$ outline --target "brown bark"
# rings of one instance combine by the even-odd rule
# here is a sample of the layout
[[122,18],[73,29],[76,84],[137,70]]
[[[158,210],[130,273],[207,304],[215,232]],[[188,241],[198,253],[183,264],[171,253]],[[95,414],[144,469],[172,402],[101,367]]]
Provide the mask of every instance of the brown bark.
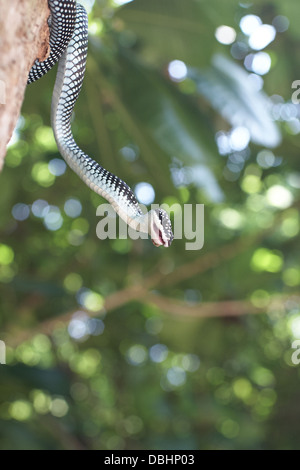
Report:
[[6,147],[11,137],[19,115],[23,100],[29,71],[36,58],[43,60],[47,57],[49,48],[49,30],[47,22],[50,13],[47,0],[0,0],[0,119],[0,170],[2,168],[6,151]]

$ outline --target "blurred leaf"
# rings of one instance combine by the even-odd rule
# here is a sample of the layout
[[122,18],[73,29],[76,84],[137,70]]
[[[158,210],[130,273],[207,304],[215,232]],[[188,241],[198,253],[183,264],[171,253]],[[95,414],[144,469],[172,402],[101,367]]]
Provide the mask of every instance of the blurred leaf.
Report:
[[201,72],[195,69],[191,70],[189,74],[192,79],[196,81],[199,92],[204,95],[214,108],[233,126],[244,126],[250,131],[251,138],[254,143],[268,147],[275,147],[279,145],[281,141],[280,131],[274,122],[269,111],[270,107],[270,103],[268,97],[262,92],[258,92],[253,85],[248,79],[248,74],[238,65],[231,60],[220,55],[214,56],[211,68]]
[[180,59],[190,64],[196,65],[207,63],[212,51],[212,43],[203,49],[198,46],[205,43],[207,38],[212,32],[212,27],[203,21],[202,11],[198,3],[194,1],[188,0],[181,2],[170,0],[137,0],[125,6],[117,12],[117,17],[121,18],[125,23],[126,27],[135,33],[142,46],[143,52],[143,57],[152,62],[158,61],[162,63],[168,62],[174,59]]
[[151,62],[163,64],[175,59],[179,59],[190,65],[198,66],[207,64],[217,43],[213,41],[215,28],[226,20],[226,24],[232,24],[233,12],[237,3],[231,0],[222,3],[215,0],[208,2],[201,0],[183,0],[179,1],[169,0],[135,0],[116,12],[116,17],[123,20],[126,28],[135,33],[142,50],[143,58]]
[[216,201],[222,199],[222,192],[217,182],[218,154],[214,139],[214,132],[207,119],[190,100],[188,96],[184,96],[176,90],[175,86],[165,80],[156,72],[139,64],[126,54],[122,56],[121,66],[123,71],[120,80],[122,87],[123,99],[131,113],[143,128],[143,132],[149,132],[157,144],[169,155],[170,161],[174,158],[193,168],[192,177],[194,184],[204,188],[210,199]]

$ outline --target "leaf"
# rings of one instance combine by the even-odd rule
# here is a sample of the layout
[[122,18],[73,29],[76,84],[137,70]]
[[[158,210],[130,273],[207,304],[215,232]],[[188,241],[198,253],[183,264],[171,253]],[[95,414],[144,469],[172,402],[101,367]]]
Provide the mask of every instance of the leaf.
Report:
[[225,119],[233,126],[244,126],[249,130],[252,141],[257,144],[272,148],[278,146],[281,141],[281,135],[277,126],[273,121],[269,110],[270,104],[268,97],[262,92],[257,91],[248,79],[249,74],[232,61],[221,55],[216,55],[213,59],[211,67],[205,71],[201,72],[194,69],[189,71],[189,75],[197,84],[198,90]]
[[143,67],[126,54],[122,58],[120,65],[122,69],[120,80],[124,101],[131,114],[137,119],[144,132],[150,133],[155,142],[169,155],[170,161],[175,158],[185,165],[192,167],[192,180],[198,187],[204,187],[211,200],[218,201],[222,199],[222,194],[215,175],[218,171],[218,154],[214,139],[214,133],[205,116],[190,102],[189,98],[177,91],[173,84],[168,83],[158,74],[150,69]]
[[214,32],[217,26],[222,25],[226,18],[227,24],[232,24],[237,3],[232,0],[226,2],[222,5],[215,0],[208,2],[201,0],[183,0],[179,1],[169,0],[135,0],[117,11],[116,17],[122,19],[125,24],[125,28],[135,33],[144,58],[147,62],[164,64],[175,59],[179,59],[193,66],[207,65],[217,43],[214,39]]

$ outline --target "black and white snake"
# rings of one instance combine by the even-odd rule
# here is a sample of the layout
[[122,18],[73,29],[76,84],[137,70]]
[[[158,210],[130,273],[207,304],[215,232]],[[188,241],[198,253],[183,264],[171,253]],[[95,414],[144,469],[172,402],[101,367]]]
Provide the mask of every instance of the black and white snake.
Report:
[[88,20],[86,11],[82,5],[76,4],[76,0],[48,0],[51,13],[50,56],[43,62],[36,61],[29,74],[28,83],[32,83],[44,75],[59,61],[56,81],[53,94],[51,118],[52,126],[59,151],[69,165],[91,189],[106,199],[113,207],[117,213],[129,226],[142,232],[150,234],[153,242],[156,246],[170,246],[174,238],[171,223],[168,215],[163,209],[156,209],[143,214],[133,193],[129,186],[119,178],[108,171],[87,155],[78,147],[73,137],[71,129],[71,118],[74,107],[82,87],[86,66],[88,42]]

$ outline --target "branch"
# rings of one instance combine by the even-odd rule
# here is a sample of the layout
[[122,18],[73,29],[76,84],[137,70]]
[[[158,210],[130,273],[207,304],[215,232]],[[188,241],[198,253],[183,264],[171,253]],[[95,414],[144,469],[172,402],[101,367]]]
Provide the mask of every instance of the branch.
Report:
[[148,302],[155,305],[161,310],[169,314],[181,317],[200,318],[238,317],[244,315],[265,313],[269,311],[279,310],[285,307],[285,303],[289,300],[299,304],[300,297],[300,293],[295,293],[292,295],[277,295],[271,296],[264,306],[256,307],[248,300],[232,300],[228,301],[212,302],[191,304],[151,293],[148,293],[144,300],[146,303]]
[[50,13],[47,0],[0,0],[0,55],[1,59],[0,64],[0,170],[2,168],[6,151],[6,147],[11,137],[20,113],[27,82],[28,73],[36,58],[42,61],[47,57],[49,50],[49,30],[47,22]]
[[[269,309],[284,306],[284,302],[292,296],[276,296],[271,298],[269,304],[263,308],[255,308],[249,301],[223,301],[212,303],[211,302],[193,305],[157,295],[150,292],[153,288],[172,285],[191,278],[200,273],[204,273],[210,269],[215,268],[224,261],[232,259],[269,236],[276,230],[284,218],[286,210],[277,213],[272,227],[255,234],[240,238],[211,252],[201,255],[193,261],[178,267],[171,273],[166,276],[159,273],[159,266],[156,266],[153,274],[141,280],[141,282],[110,295],[106,298],[102,311],[92,313],[86,312],[89,316],[97,317],[105,311],[109,312],[121,307],[134,300],[144,303],[155,303],[161,310],[170,314],[200,318],[234,316],[239,316],[247,314],[265,313]],[[71,311],[45,321],[33,328],[21,331],[10,331],[7,343],[14,347],[38,333],[51,334],[55,328],[68,323],[76,311]],[[299,207],[300,202],[296,201],[292,207]],[[296,293],[294,296],[299,300],[300,294]]]
[[228,317],[236,317],[249,314],[255,314],[262,313],[264,309],[255,308],[250,301],[240,300],[242,301],[227,301],[213,302],[190,304],[186,302],[176,300],[166,297],[158,295],[152,293],[148,293],[145,300],[150,303],[155,305],[162,311],[169,314],[180,317],[201,318]]
[[[216,267],[224,261],[231,259],[250,248],[269,236],[276,230],[284,218],[286,210],[282,210],[276,216],[273,225],[269,228],[258,233],[234,240],[233,242],[213,251],[200,256],[193,261],[177,267],[173,272],[166,276],[159,273],[159,266],[156,266],[153,274],[147,277],[142,279],[140,283],[126,288],[110,295],[105,299],[105,303],[102,311],[91,314],[91,312],[85,312],[91,316],[99,316],[104,311],[109,312],[121,307],[134,300],[144,303],[154,303],[163,311],[173,314],[196,317],[236,316],[254,313],[261,313],[266,310],[256,309],[251,303],[244,301],[236,301],[209,303],[191,306],[187,303],[183,302],[177,302],[172,299],[157,296],[150,292],[153,289],[158,286],[175,285],[175,284]],[[45,321],[33,328],[21,331],[10,331],[9,336],[9,344],[14,347],[38,333],[51,334],[56,327],[68,323],[72,317],[77,312],[71,311]],[[282,299],[288,298],[286,297],[276,297],[276,299],[282,306]],[[296,201],[292,206],[299,208],[300,201]]]
[[[98,317],[103,311],[108,312],[125,305],[129,302],[135,300],[145,304],[155,304],[161,311],[173,316],[189,318],[211,318],[238,317],[246,315],[263,314],[269,311],[279,310],[284,309],[287,301],[291,301],[298,305],[300,300],[300,291],[291,295],[273,295],[263,307],[256,307],[248,300],[236,300],[190,304],[186,302],[150,293],[145,289],[134,287],[120,291],[107,297],[102,311],[98,312],[92,312],[82,309],[79,310],[92,317]],[[14,333],[11,331],[6,340],[10,347],[16,347],[23,342],[33,337],[37,334],[51,335],[56,328],[63,327],[69,322],[79,309],[78,309],[45,321],[33,328]]]
[[27,340],[36,334],[41,333],[49,336],[53,331],[55,329],[68,323],[72,318],[74,314],[80,310],[86,313],[91,317],[96,317],[100,315],[104,312],[109,312],[121,307],[134,300],[138,300],[147,295],[147,290],[140,286],[131,286],[133,287],[126,288],[110,295],[106,298],[102,310],[98,312],[92,312],[86,311],[79,307],[75,312],[74,310],[46,320],[32,328],[30,328],[20,331],[11,330],[8,335],[6,341],[11,347],[15,347],[21,343]]

